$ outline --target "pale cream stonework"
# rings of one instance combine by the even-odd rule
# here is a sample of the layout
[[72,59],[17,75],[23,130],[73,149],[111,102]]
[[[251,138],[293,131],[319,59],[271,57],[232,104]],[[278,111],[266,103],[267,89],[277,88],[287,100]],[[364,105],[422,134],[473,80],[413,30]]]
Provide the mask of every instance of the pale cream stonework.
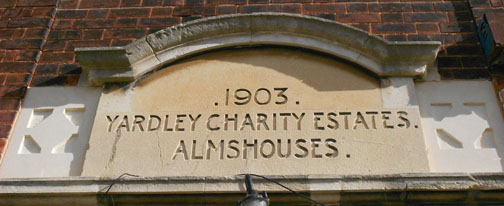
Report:
[[[417,107],[383,108],[380,81],[357,68],[333,59],[316,55],[305,51],[273,48],[256,48],[256,49],[222,51],[199,56],[176,64],[123,87],[111,87],[105,89],[100,101],[84,165],[83,176],[116,176],[126,172],[147,176],[178,176],[183,175],[206,176],[234,175],[241,173],[257,173],[267,175],[320,174],[379,174],[429,171]],[[226,121],[225,115],[238,120]],[[245,146],[256,141],[255,145]]]

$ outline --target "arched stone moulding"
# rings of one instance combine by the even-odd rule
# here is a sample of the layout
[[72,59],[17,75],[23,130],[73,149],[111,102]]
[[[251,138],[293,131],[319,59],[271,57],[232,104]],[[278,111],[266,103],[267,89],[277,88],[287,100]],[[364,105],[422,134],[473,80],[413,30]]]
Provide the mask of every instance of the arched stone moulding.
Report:
[[215,49],[239,46],[266,45],[278,45],[304,48],[332,55],[349,61],[359,65],[380,77],[407,77],[424,78],[428,69],[434,64],[441,42],[433,41],[411,42],[391,42],[370,34],[364,31],[336,22],[319,18],[293,14],[275,13],[255,13],[253,14],[244,14],[228,15],[202,19],[182,24],[158,31],[123,47],[102,47],[80,48],[75,49],[78,61],[88,75],[89,83],[94,86],[99,86],[107,82],[130,82],[139,78],[143,75],[181,58]]

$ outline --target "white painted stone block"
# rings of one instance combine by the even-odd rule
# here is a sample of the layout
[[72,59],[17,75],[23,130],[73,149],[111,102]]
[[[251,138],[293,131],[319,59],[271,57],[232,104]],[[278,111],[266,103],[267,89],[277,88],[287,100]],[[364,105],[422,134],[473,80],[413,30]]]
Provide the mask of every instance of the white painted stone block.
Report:
[[422,119],[423,128],[429,157],[429,163],[432,172],[503,172],[504,142],[504,124],[497,101],[492,84],[488,81],[442,81],[440,82],[423,82],[415,84],[418,97]]
[[81,174],[82,166],[89,139],[91,128],[94,118],[98,101],[101,93],[101,89],[85,87],[38,87],[28,89],[24,102],[8,144],[5,156],[0,168],[0,178],[31,177],[52,177],[77,176]]

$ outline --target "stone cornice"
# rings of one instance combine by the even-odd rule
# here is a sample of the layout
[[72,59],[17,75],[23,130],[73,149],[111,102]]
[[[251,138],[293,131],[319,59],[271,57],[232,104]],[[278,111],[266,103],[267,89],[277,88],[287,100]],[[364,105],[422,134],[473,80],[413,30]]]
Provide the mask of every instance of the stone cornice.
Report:
[[182,24],[156,32],[123,47],[102,47],[80,48],[75,49],[78,61],[88,75],[90,85],[99,86],[107,82],[131,82],[150,72],[161,68],[179,59],[193,55],[217,49],[247,46],[268,45],[288,46],[308,49],[324,53],[353,62],[381,77],[424,77],[427,71],[434,63],[441,44],[436,41],[408,42],[391,42],[370,34],[364,31],[336,22],[319,18],[293,14],[275,13],[256,13],[252,14],[237,14],[206,18]]
[[[458,191],[481,190],[502,190],[504,186],[504,173],[413,173],[408,174],[366,175],[302,175],[280,176],[266,176],[269,178],[278,181],[299,192],[370,192],[403,191]],[[243,184],[244,176],[206,177],[185,176],[169,177],[132,177],[126,176],[116,183],[116,187],[111,192],[113,193],[190,193],[240,193],[246,191]],[[60,178],[18,178],[0,179],[0,194],[42,194],[99,193],[116,179],[115,178],[95,177],[62,177]],[[284,189],[263,179],[254,177],[254,184],[257,190],[273,192],[286,192]]]

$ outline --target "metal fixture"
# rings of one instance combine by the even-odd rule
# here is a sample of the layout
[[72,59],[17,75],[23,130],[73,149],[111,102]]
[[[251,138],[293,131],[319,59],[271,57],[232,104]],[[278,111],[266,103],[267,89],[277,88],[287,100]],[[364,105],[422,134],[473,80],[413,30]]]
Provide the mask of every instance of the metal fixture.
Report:
[[256,191],[253,189],[253,185],[251,175],[247,174],[246,176],[245,174],[245,182],[247,191],[247,195],[246,196],[242,201],[238,201],[238,206],[269,206],[269,199],[266,192],[265,191],[261,194],[260,194]]

